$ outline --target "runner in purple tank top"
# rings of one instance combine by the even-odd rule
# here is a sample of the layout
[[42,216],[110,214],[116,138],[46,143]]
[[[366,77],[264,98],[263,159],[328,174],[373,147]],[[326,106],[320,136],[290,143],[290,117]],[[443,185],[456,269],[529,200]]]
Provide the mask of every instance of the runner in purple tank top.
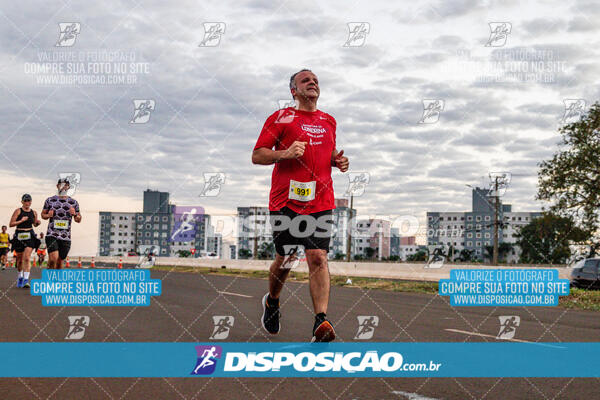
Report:
[[71,245],[71,224],[73,220],[78,223],[82,221],[78,202],[66,194],[71,185],[67,179],[61,178],[57,184],[58,194],[46,199],[41,215],[43,219],[48,219],[49,221],[47,233],[45,238],[48,252],[48,269],[61,269],[63,260],[65,260],[69,252]]

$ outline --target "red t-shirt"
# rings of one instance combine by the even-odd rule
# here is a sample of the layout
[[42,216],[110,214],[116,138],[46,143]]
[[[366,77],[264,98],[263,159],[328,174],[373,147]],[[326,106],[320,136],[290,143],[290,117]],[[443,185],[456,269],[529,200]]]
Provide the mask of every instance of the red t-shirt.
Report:
[[[254,149],[263,147],[278,150],[284,150],[291,146],[294,141],[300,141],[307,142],[303,156],[296,159],[282,160],[275,164],[272,175],[272,182],[269,203],[269,211],[277,211],[285,206],[301,214],[309,214],[335,208],[332,175],[331,156],[336,144],[336,121],[332,116],[319,110],[312,112],[298,110],[290,107],[274,112],[266,121],[260,134]],[[315,199],[308,201],[302,201],[289,198],[290,184],[291,179],[301,182],[315,181]]]

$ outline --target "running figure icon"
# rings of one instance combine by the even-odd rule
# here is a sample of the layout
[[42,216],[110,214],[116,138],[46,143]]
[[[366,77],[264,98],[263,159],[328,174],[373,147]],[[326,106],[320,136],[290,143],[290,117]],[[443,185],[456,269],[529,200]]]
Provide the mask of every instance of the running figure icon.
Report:
[[217,357],[216,351],[216,347],[214,347],[214,346],[209,349],[207,349],[203,352],[201,356],[203,359],[195,368],[193,373],[196,374],[198,373],[200,369],[203,369],[208,367],[214,365],[214,361],[211,359]]
[[190,212],[184,212],[181,219],[181,223],[179,227],[173,234],[171,238],[172,241],[176,241],[175,238],[184,233],[189,231],[194,230],[195,216],[197,212],[197,208],[193,208]]

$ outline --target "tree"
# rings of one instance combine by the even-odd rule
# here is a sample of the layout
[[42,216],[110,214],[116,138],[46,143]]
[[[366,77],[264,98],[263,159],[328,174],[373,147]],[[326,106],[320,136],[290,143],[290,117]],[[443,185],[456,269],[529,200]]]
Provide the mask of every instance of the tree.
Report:
[[[579,228],[588,233],[582,240],[596,249],[600,247],[598,240],[599,225],[600,194],[600,105],[597,101],[580,120],[563,126],[558,130],[562,136],[562,146],[551,160],[543,161],[538,172],[538,190],[536,198],[540,200],[552,202],[550,211],[558,216],[571,218]],[[595,234],[595,240],[591,240],[596,244],[589,242]]]
[[238,252],[238,258],[241,259],[248,259],[252,257],[252,254],[250,250],[242,248],[240,248]]
[[266,243],[262,243],[258,250],[258,258],[261,259],[269,259],[274,258],[275,250],[275,246],[273,242],[268,243],[264,242]]
[[339,253],[339,252],[335,254],[334,259],[335,260],[342,260],[346,257],[345,256],[343,253]]
[[459,255],[459,260],[462,262],[468,262],[473,260],[474,252],[474,250],[462,249]]
[[427,253],[425,251],[421,250],[419,250],[419,251],[413,254],[408,255],[407,257],[407,261],[426,261],[427,257]]
[[577,242],[584,240],[589,233],[577,227],[572,219],[568,217],[562,217],[545,211],[542,216],[531,220],[528,224],[522,227],[516,235],[517,240],[516,244],[521,248],[521,252],[520,261],[524,263],[564,263],[572,255],[569,247],[570,241]]
[[506,262],[507,262],[507,257],[514,249],[513,243],[503,242],[499,244],[498,248],[498,252],[499,260]]
[[487,259],[492,260],[493,258],[493,246],[484,246],[484,252],[483,256],[484,260]]
[[178,250],[177,253],[178,257],[182,258],[186,258],[191,256],[191,252],[187,250]]
[[375,250],[374,249],[370,247],[366,247],[364,251],[365,255],[366,258],[369,259],[373,258],[374,254],[375,254]]
[[456,250],[453,245],[450,245],[448,248],[447,252],[446,257],[449,262],[453,262],[456,257]]

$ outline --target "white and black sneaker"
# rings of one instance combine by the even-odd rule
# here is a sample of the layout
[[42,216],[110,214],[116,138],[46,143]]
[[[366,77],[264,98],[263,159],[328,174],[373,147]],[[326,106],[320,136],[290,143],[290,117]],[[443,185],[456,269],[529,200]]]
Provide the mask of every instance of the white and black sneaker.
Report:
[[273,334],[277,334],[280,329],[280,321],[279,300],[270,298],[268,293],[262,297],[263,314],[261,320],[262,325],[266,332]]

